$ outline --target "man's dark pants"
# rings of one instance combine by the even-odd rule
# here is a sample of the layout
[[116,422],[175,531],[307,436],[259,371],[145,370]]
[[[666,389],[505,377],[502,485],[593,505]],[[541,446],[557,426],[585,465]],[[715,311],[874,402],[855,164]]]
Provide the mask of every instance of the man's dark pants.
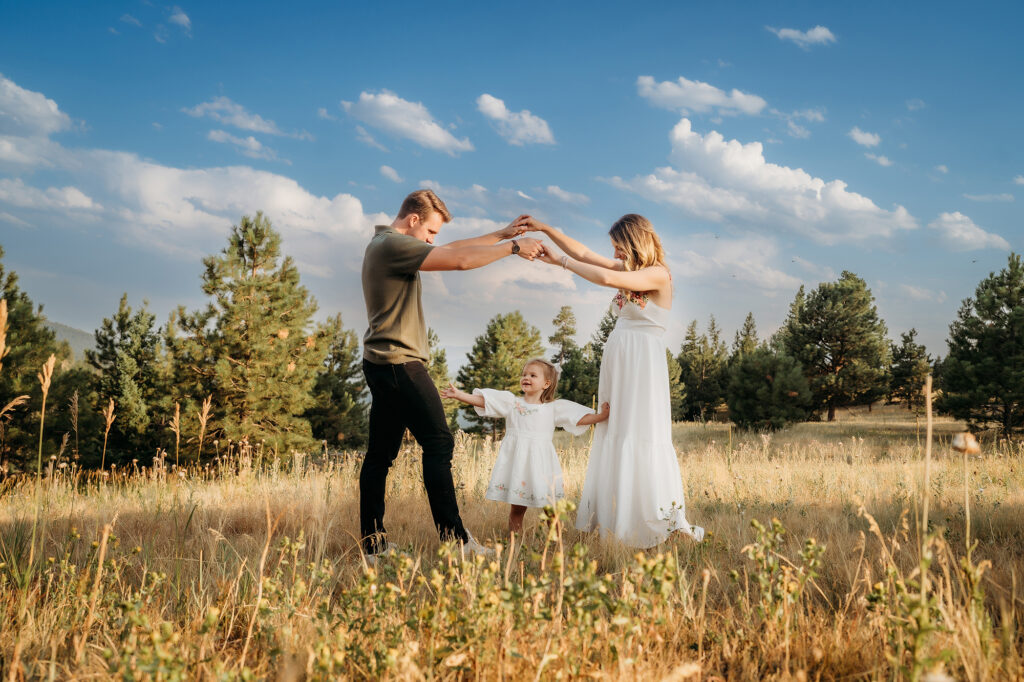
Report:
[[423,363],[416,361],[393,365],[379,365],[363,360],[363,370],[372,398],[369,421],[369,443],[360,474],[360,520],[363,549],[368,553],[382,552],[386,544],[384,524],[386,481],[389,470],[397,456],[407,427],[422,448],[423,479],[433,519],[442,540],[469,540],[460,517],[451,470],[454,441],[448,426],[439,394]]

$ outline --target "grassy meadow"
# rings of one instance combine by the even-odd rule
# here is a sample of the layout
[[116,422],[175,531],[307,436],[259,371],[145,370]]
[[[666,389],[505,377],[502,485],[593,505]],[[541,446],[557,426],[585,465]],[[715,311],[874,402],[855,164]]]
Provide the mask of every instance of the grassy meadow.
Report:
[[[0,657],[3,679],[571,679],[745,680],[750,679],[1021,679],[1024,675],[1021,577],[1024,573],[1024,446],[985,437],[980,455],[965,458],[947,446],[959,423],[937,419],[928,480],[928,529],[921,529],[925,500],[925,420],[897,407],[842,413],[836,423],[807,423],[773,435],[735,433],[726,424],[677,424],[674,433],[686,484],[688,518],[709,531],[701,545],[682,537],[643,553],[573,530],[574,511],[563,507],[550,526],[531,510],[524,539],[511,550],[505,531],[508,507],[482,499],[498,444],[459,433],[454,468],[465,524],[480,540],[499,547],[496,561],[463,561],[437,541],[423,490],[415,446],[403,450],[389,478],[387,529],[404,553],[368,568],[357,550],[359,456],[297,458],[286,466],[264,460],[262,453],[223,448],[213,465],[181,467],[145,461],[103,477],[54,460],[44,480],[7,478],[0,487],[0,588],[3,594]],[[556,442],[565,471],[567,500],[578,499],[585,472],[588,439],[560,434]]]

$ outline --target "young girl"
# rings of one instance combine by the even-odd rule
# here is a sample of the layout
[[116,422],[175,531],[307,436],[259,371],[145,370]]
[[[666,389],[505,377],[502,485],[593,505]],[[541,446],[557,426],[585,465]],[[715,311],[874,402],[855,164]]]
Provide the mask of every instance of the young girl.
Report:
[[584,433],[587,426],[607,420],[610,406],[605,402],[600,413],[568,400],[554,400],[559,370],[544,359],[533,359],[526,363],[519,382],[523,394],[521,398],[507,391],[477,388],[470,394],[451,385],[440,394],[444,398],[452,398],[474,406],[478,415],[506,419],[506,431],[486,494],[487,499],[510,504],[509,530],[521,534],[527,507],[542,507],[564,497],[561,467],[552,442],[553,431],[558,426],[576,435]]

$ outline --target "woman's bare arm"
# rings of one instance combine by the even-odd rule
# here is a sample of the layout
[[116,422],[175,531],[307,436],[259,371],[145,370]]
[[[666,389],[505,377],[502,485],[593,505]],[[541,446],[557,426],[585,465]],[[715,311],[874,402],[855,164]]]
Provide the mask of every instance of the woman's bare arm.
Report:
[[546,263],[564,267],[568,270],[595,284],[612,288],[638,292],[661,292],[671,286],[671,281],[667,267],[656,265],[634,271],[627,271],[607,268],[581,261],[568,256],[559,256],[548,250],[537,258]]
[[546,235],[560,248],[573,258],[580,261],[605,268],[621,270],[622,266],[620,261],[597,254],[580,242],[570,237],[560,230],[539,221],[529,216],[526,220],[517,220],[518,224],[525,225],[527,231],[541,231]]

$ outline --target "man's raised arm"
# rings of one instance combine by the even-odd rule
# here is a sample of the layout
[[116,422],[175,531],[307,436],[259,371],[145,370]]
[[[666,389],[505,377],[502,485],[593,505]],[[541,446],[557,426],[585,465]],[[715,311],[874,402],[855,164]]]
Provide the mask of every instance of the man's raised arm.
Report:
[[[532,260],[544,252],[543,242],[530,238],[516,240],[487,245],[463,245],[475,241],[471,239],[433,248],[419,267],[419,271],[446,271],[475,269],[489,264],[502,258],[516,253],[522,258]],[[475,238],[479,240],[492,237],[493,234]]]
[[530,216],[523,213],[504,228],[480,236],[458,240],[445,245],[447,247],[488,246],[493,245],[499,242],[517,237],[525,232]]

